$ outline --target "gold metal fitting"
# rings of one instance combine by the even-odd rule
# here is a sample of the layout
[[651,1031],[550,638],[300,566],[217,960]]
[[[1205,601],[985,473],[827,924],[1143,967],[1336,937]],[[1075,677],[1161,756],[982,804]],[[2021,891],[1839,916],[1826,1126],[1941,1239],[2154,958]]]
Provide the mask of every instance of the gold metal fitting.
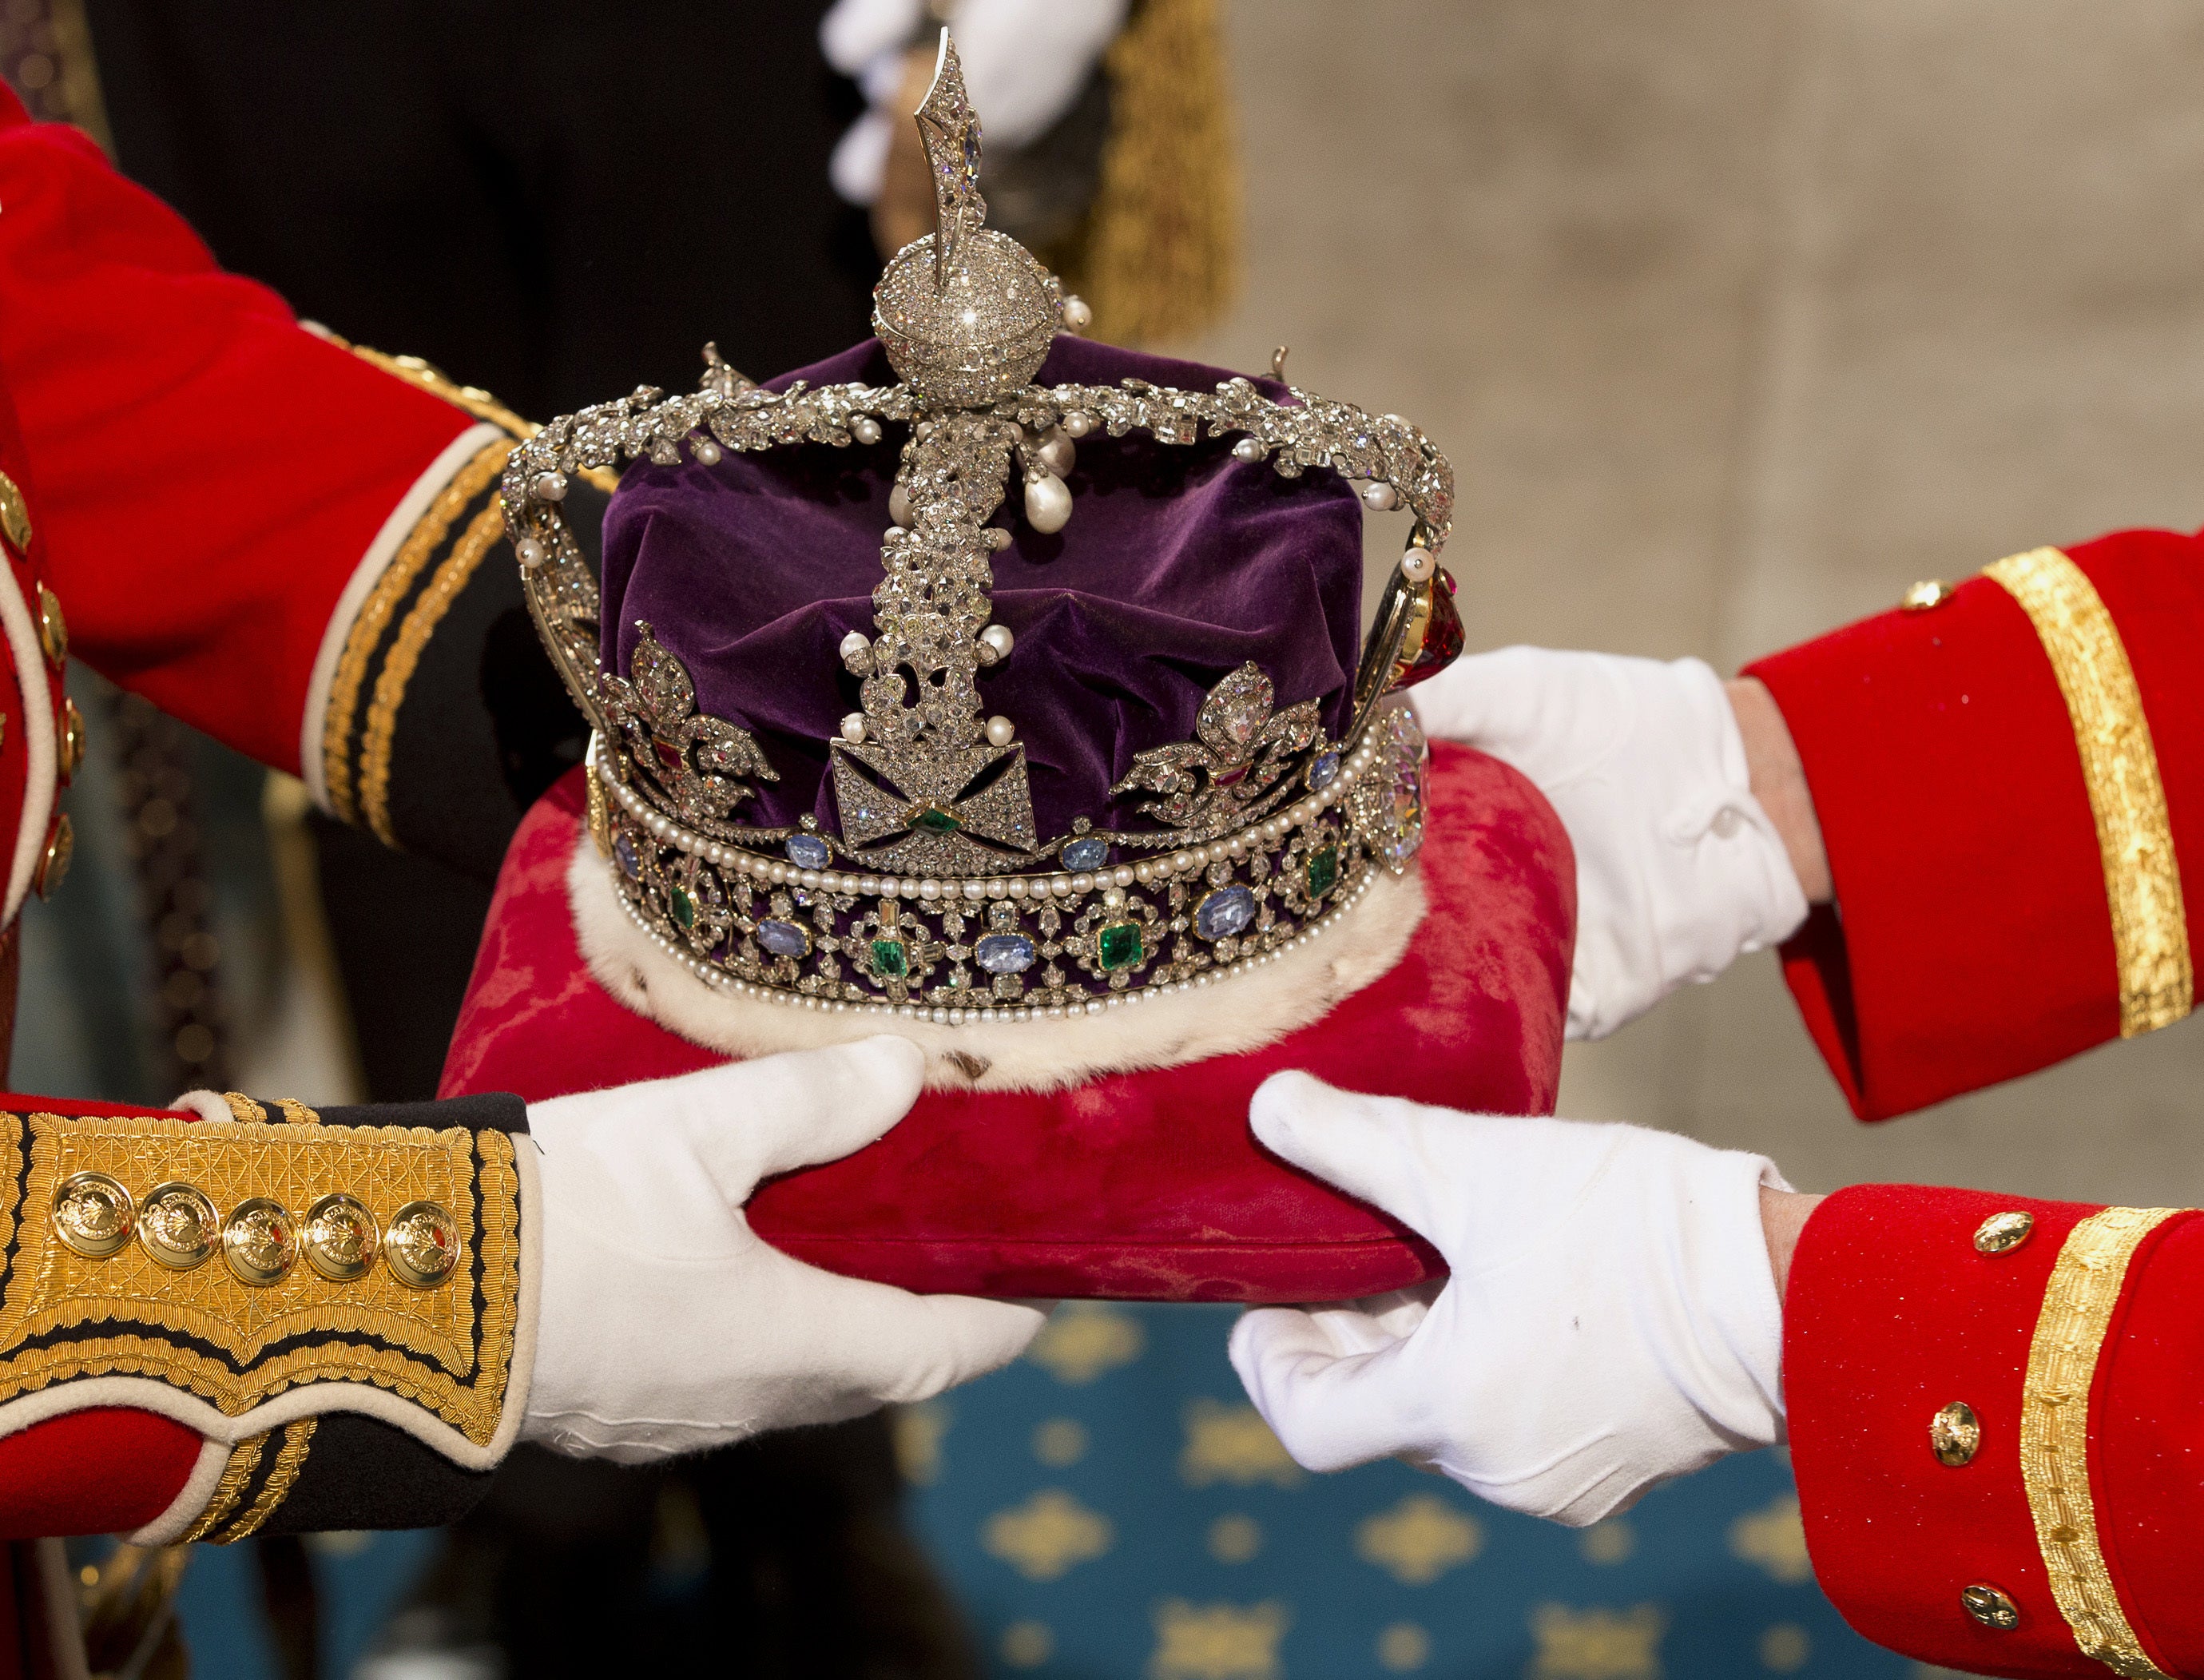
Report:
[[1933,1452],[1940,1463],[1950,1468],[1967,1465],[1979,1449],[1982,1427],[1973,1409],[1964,1401],[1954,1401],[1940,1408],[1931,1419],[1930,1437]]
[[99,1172],[81,1172],[67,1178],[55,1191],[52,1219],[54,1230],[63,1245],[84,1258],[100,1259],[114,1255],[127,1245],[134,1230],[135,1208],[129,1192],[117,1180]]
[[2023,1245],[2032,1234],[2035,1223],[2033,1216],[2024,1211],[2009,1210],[1994,1215],[1983,1222],[1974,1234],[1973,1245],[1981,1253],[1993,1255],[2008,1252]]
[[380,1233],[370,1209],[352,1196],[339,1192],[319,1198],[308,1210],[300,1241],[307,1263],[320,1275],[336,1283],[352,1282],[364,1277],[371,1269],[380,1245]]
[[239,1203],[221,1231],[224,1259],[233,1275],[247,1287],[262,1287],[276,1285],[291,1272],[299,1257],[299,1235],[295,1222],[282,1204],[270,1198],[253,1197]]
[[219,1237],[221,1221],[210,1199],[196,1186],[179,1180],[158,1184],[146,1197],[139,1222],[139,1239],[146,1254],[163,1268],[178,1271],[192,1270],[212,1257]]
[[416,1201],[405,1204],[394,1215],[382,1247],[384,1257],[391,1274],[401,1282],[415,1288],[432,1288],[444,1283],[452,1275],[459,1261],[462,1239],[457,1221],[447,1209],[434,1201]]
[[1975,1621],[1985,1627],[1997,1631],[2009,1631],[2017,1628],[2020,1619],[2019,1608],[2009,1595],[1996,1587],[1985,1583],[1975,1583],[1963,1588],[1960,1596],[1962,1606]]

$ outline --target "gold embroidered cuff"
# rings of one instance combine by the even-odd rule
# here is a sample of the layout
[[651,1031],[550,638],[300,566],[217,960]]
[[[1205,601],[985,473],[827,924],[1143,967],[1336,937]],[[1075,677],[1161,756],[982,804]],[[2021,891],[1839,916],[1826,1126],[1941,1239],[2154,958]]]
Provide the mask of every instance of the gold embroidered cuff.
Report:
[[2133,669],[2112,616],[2087,577],[2066,555],[2055,548],[2041,548],[1999,560],[1984,574],[2006,589],[2030,619],[2050,661],[2070,716],[2099,840],[2117,960],[2122,1038],[2134,1037],[2183,1018],[2192,1008],[2194,979],[2182,888],[2158,761]]
[[[151,1376],[197,1393],[233,1417],[297,1385],[329,1381],[373,1384],[426,1409],[477,1446],[487,1446],[498,1429],[514,1346],[521,1262],[518,1182],[512,1139],[501,1131],[313,1124],[311,1110],[284,1104],[293,1123],[0,1113],[0,1402],[73,1378],[121,1374]],[[285,1488],[306,1450],[299,1437]]]
[[2031,1343],[2024,1384],[2019,1449],[2025,1489],[2052,1592],[2083,1653],[2131,1680],[2167,1680],[2143,1650],[2113,1588],[2101,1548],[2089,1481],[2088,1454],[2090,1395],[2100,1352],[2132,1257],[2145,1237],[2176,1210],[2112,1208],[2085,1219],[2071,1231],[2053,1266]]

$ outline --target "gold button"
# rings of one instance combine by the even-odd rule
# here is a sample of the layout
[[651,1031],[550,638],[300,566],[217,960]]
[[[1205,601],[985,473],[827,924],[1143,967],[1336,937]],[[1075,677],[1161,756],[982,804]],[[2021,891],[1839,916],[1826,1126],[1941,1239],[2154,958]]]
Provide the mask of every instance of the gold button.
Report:
[[2035,1222],[2032,1215],[2023,1211],[2011,1210],[1994,1215],[1982,1222],[1975,1233],[1972,1243],[1977,1251],[1985,1254],[2001,1254],[2012,1251],[2025,1243],[2032,1233]]
[[52,1218],[54,1229],[62,1243],[75,1253],[88,1258],[104,1258],[119,1251],[129,1243],[134,1227],[134,1207],[129,1192],[114,1178],[98,1172],[81,1172],[65,1180],[55,1191]]
[[193,1269],[212,1257],[221,1222],[210,1200],[194,1186],[171,1180],[156,1186],[146,1198],[139,1224],[139,1243],[150,1257],[166,1269],[181,1271]]
[[24,497],[15,482],[4,472],[0,472],[0,531],[20,553],[26,553],[32,539],[33,529]]
[[65,784],[71,782],[82,762],[86,749],[85,724],[82,713],[74,699],[64,696],[58,742],[60,780]]
[[1932,1448],[1940,1463],[1951,1467],[1964,1466],[1975,1457],[1980,1445],[1981,1431],[1978,1418],[1970,1406],[1964,1401],[1954,1401],[1940,1409],[1932,1418],[1930,1431]]
[[1938,578],[1917,582],[1905,592],[1900,601],[1901,609],[1909,612],[1924,612],[1937,607],[1950,600],[1954,592],[1951,585]]
[[417,1201],[405,1204],[393,1216],[382,1245],[383,1255],[393,1275],[409,1287],[425,1288],[440,1285],[451,1276],[459,1257],[460,1238],[458,1224],[450,1211],[433,1201]]
[[352,1282],[366,1275],[373,1265],[381,1239],[372,1213],[355,1198],[340,1192],[323,1196],[308,1209],[302,1235],[303,1251],[310,1265],[322,1276],[334,1282]]
[[33,885],[41,899],[50,898],[65,879],[74,854],[74,826],[67,812],[56,815],[34,875]]
[[295,1222],[280,1203],[271,1198],[258,1197],[241,1201],[232,1211],[221,1233],[225,1263],[239,1281],[255,1287],[271,1286],[287,1275],[298,1259],[299,1240]]
[[2010,1596],[1998,1588],[1985,1583],[1976,1583],[1964,1588],[1960,1594],[1962,1605],[1970,1617],[1985,1627],[2001,1631],[2011,1630],[2018,1626],[2020,1617],[2018,1608]]
[[68,654],[68,633],[60,602],[51,589],[41,585],[39,589],[39,639],[46,657],[57,671],[65,664]]

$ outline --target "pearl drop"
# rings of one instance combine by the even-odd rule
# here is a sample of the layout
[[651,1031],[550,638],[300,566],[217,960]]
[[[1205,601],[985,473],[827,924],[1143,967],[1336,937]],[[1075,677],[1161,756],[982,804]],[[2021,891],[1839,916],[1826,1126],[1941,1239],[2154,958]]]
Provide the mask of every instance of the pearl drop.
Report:
[[1068,488],[1060,477],[1049,474],[1026,482],[1024,498],[1028,519],[1037,531],[1048,535],[1060,530],[1067,524],[1072,512],[1072,499]]
[[1419,546],[1412,546],[1405,551],[1401,562],[1401,571],[1405,579],[1411,583],[1421,583],[1428,580],[1436,571],[1436,560],[1431,551]]
[[1065,327],[1075,334],[1084,333],[1092,323],[1093,315],[1090,306],[1077,295],[1066,295],[1061,304],[1061,317]]
[[1062,423],[1062,429],[1074,440],[1086,437],[1093,429],[1093,418],[1084,411],[1075,411],[1064,415]]
[[869,669],[870,641],[862,632],[853,630],[844,638],[839,646],[839,654],[845,665],[853,666],[862,665]]
[[692,443],[691,456],[697,464],[707,467],[715,465],[721,460],[723,453],[720,445],[709,438],[699,438]]
[[1037,452],[1041,461],[1059,477],[1068,476],[1075,462],[1075,448],[1070,438],[1059,428],[1054,428],[1045,436]]
[[892,489],[889,500],[889,512],[892,523],[907,529],[912,523],[913,510],[905,487],[898,482]]
[[840,733],[844,741],[853,744],[862,742],[865,737],[867,719],[862,713],[853,713],[844,716],[840,725]]
[[1231,453],[1235,459],[1244,464],[1254,464],[1265,459],[1265,452],[1261,443],[1253,437],[1243,437],[1235,443]]
[[1015,736],[1015,727],[1010,719],[999,715],[990,717],[986,725],[986,735],[990,744],[998,748],[1010,746]]
[[1366,486],[1360,494],[1365,506],[1372,511],[1382,512],[1392,511],[1399,506],[1398,492],[1389,482],[1380,481]]
[[534,537],[523,537],[515,545],[515,553],[519,563],[524,568],[533,570],[542,565],[546,558],[546,552],[542,543]]
[[568,484],[565,475],[554,470],[540,472],[532,482],[531,492],[539,500],[554,502],[563,500],[567,492]]
[[981,643],[991,649],[998,659],[1007,657],[1012,650],[1015,641],[1014,635],[1007,625],[992,623],[981,631],[979,639]]
[[868,446],[879,443],[884,435],[880,423],[870,417],[860,416],[853,421],[850,427],[852,435],[859,443]]

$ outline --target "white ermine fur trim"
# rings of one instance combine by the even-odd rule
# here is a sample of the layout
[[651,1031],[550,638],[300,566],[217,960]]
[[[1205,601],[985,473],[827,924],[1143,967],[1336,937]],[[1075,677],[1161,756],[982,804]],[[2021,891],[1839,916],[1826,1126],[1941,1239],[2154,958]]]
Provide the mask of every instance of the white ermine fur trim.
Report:
[[1313,1020],[1389,970],[1404,953],[1424,913],[1426,900],[1416,872],[1396,878],[1380,868],[1360,902],[1335,914],[1323,937],[1261,967],[1202,989],[1160,996],[1095,1016],[954,1026],[868,1011],[834,1014],[724,993],[675,962],[634,920],[584,828],[569,866],[568,890],[579,947],[595,978],[623,1005],[692,1042],[740,1059],[857,1040],[885,1032],[910,1039],[927,1054],[927,1084],[936,1088],[1048,1091],[1073,1085],[1105,1074],[1171,1067],[1261,1048]]

